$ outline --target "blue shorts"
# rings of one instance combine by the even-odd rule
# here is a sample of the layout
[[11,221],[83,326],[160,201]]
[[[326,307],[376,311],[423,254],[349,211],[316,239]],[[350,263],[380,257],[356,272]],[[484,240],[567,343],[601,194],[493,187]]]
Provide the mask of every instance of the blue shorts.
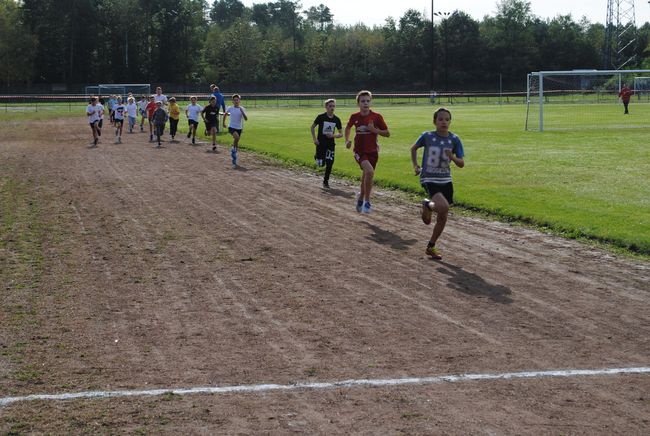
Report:
[[232,133],[237,132],[240,137],[242,134],[243,129],[237,129],[230,127],[228,129],[230,134],[234,134]]

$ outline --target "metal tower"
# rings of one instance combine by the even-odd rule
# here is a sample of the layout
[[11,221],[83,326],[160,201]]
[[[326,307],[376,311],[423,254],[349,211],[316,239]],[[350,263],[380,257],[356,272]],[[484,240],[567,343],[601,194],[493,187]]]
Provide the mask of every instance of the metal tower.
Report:
[[604,54],[604,68],[607,69],[613,68],[618,70],[629,64],[633,63],[635,59],[636,40],[637,36],[636,33],[634,0],[607,0],[607,7],[606,28]]

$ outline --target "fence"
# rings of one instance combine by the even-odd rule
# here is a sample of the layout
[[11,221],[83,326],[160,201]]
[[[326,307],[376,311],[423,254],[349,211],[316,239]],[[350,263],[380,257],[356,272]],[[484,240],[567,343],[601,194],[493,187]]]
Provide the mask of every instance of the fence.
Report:
[[[430,105],[479,104],[525,104],[526,92],[511,92],[507,93],[489,92],[466,92],[422,93],[373,93],[374,105],[388,104]],[[251,108],[262,107],[320,107],[327,98],[335,98],[339,106],[354,106],[356,102],[356,94],[352,93],[241,93],[244,106]],[[77,112],[79,108],[87,103],[89,96],[78,94],[39,95],[0,95],[0,112],[16,112],[27,111],[34,112],[55,110]],[[202,101],[207,101],[208,94],[204,92],[173,94],[178,101],[189,101],[191,95],[195,95]],[[226,95],[226,102],[230,97]]]

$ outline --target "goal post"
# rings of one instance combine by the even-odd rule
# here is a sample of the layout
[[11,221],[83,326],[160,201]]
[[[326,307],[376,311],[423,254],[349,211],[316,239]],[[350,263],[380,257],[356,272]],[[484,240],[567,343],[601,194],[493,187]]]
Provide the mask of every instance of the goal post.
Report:
[[85,91],[87,96],[96,95],[100,96],[115,95],[125,96],[129,93],[136,95],[151,95],[151,88],[150,84],[100,84],[95,86],[86,86]]
[[[527,77],[526,110],[525,130],[532,130],[543,131],[547,129],[567,130],[597,128],[607,115],[615,114],[615,106],[619,101],[619,93],[624,84],[633,89],[635,78],[642,74],[650,74],[650,70],[572,70],[568,71],[542,71],[529,73]],[[645,123],[642,127],[648,127],[650,123]]]

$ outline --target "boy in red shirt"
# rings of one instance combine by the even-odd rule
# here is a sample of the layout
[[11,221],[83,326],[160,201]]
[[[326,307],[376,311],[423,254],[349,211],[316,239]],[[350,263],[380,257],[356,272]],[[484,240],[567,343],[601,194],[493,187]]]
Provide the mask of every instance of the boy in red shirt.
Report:
[[154,127],[153,118],[153,114],[157,108],[157,107],[154,95],[149,96],[149,102],[146,107],[145,110],[148,120],[149,124],[150,138],[150,142],[153,142],[153,125]]
[[618,95],[621,99],[622,102],[624,106],[624,114],[629,114],[628,106],[630,101],[631,97],[634,93],[626,84],[624,84]]
[[377,136],[389,137],[390,133],[384,120],[381,115],[370,110],[372,99],[372,95],[370,91],[364,90],[357,93],[356,100],[360,111],[351,115],[346,127],[345,132],[346,148],[351,148],[351,142],[349,139],[352,126],[355,126],[354,148],[353,150],[355,159],[363,172],[361,179],[361,187],[356,207],[357,212],[366,213],[371,213],[370,195],[373,183],[374,173],[378,159],[379,146],[377,140]]

